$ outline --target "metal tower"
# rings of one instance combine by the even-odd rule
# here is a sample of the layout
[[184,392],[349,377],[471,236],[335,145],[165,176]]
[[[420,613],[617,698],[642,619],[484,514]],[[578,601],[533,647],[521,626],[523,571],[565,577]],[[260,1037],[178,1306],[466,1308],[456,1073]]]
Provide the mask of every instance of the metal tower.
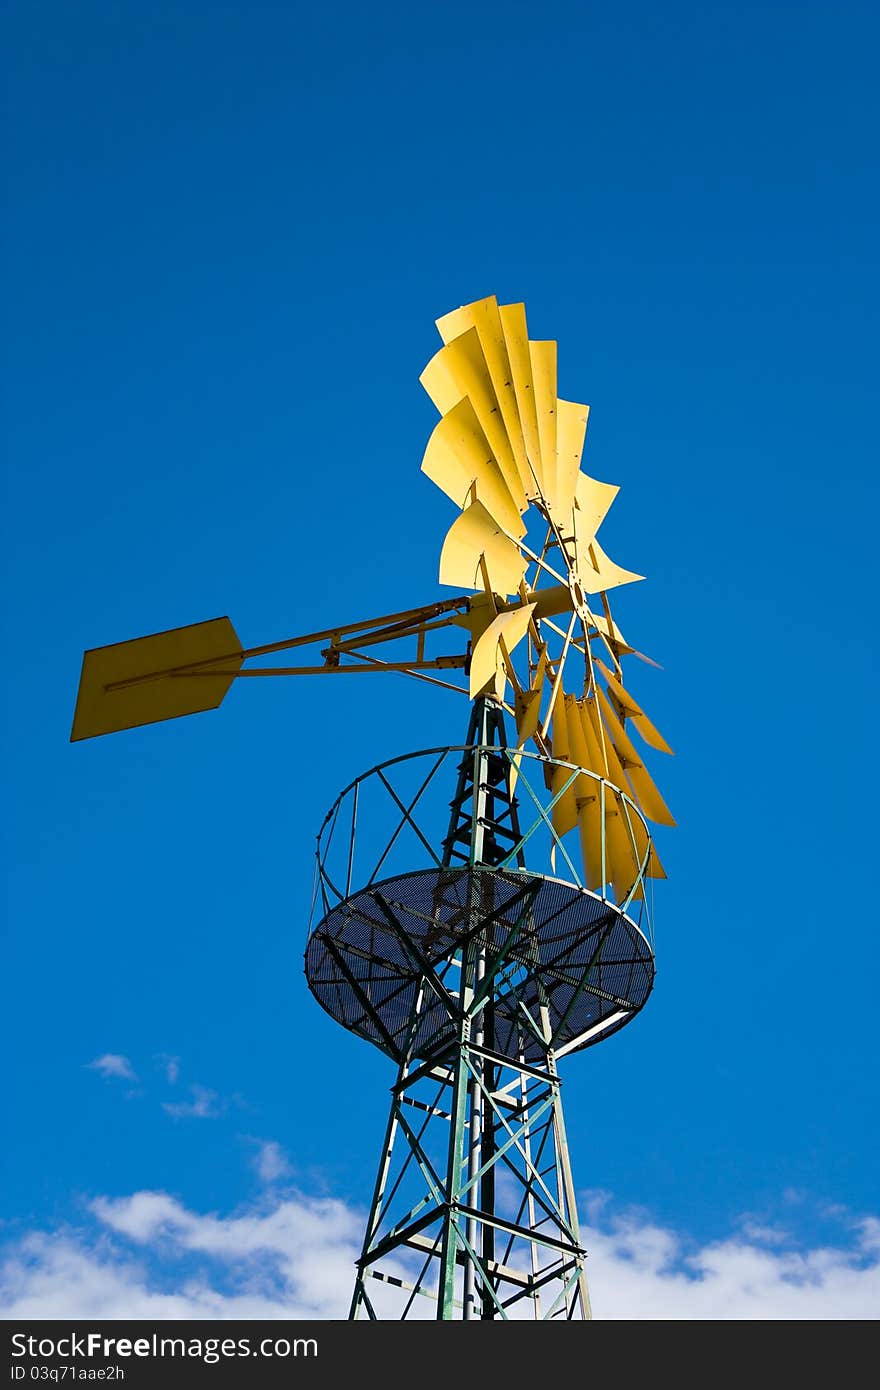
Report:
[[[390,778],[408,759],[395,760],[354,783],[330,811],[318,841],[320,906],[306,952],[306,972],[315,997],[346,1027],[375,1043],[398,1063],[388,1121],[354,1288],[350,1317],[392,1317],[589,1319],[590,1306],[557,1069],[558,1056],[607,1036],[642,1007],[652,986],[653,958],[648,939],[622,907],[567,880],[529,871],[525,862],[530,846],[565,854],[552,825],[553,801],[545,785],[563,765],[539,758],[526,770],[522,752],[506,746],[503,714],[497,702],[483,697],[473,704],[465,747],[412,756],[432,762],[414,797],[398,792]],[[405,826],[434,862],[430,868],[388,875],[387,846],[364,884],[352,893],[359,804],[372,778],[380,778],[398,812],[392,847]],[[434,849],[426,833],[428,789],[450,785],[440,774],[454,756],[458,770],[447,833]],[[337,862],[346,866],[345,891],[337,887],[325,838],[335,840]],[[532,805],[524,831],[515,785]],[[569,766],[571,782],[583,773]]]

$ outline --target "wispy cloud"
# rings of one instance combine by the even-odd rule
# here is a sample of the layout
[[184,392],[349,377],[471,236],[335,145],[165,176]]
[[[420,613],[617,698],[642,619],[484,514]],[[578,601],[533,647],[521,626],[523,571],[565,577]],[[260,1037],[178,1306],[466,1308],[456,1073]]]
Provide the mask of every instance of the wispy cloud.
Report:
[[269,1185],[277,1182],[291,1174],[291,1168],[283,1149],[278,1142],[271,1140],[254,1140],[257,1146],[257,1150],[253,1160],[253,1166],[261,1182]]
[[859,1219],[856,1223],[862,1244],[866,1250],[875,1253],[880,1257],[880,1219],[873,1216],[867,1216]]
[[874,1244],[874,1218],[848,1220],[835,1243],[800,1249],[783,1230],[749,1222],[739,1231],[697,1247],[682,1234],[656,1225],[641,1212],[610,1217],[603,1226],[591,1225],[582,1234],[590,1254],[591,1286],[595,1316],[608,1319],[636,1318],[650,1320],[805,1320],[874,1319],[880,1303],[880,1250]]
[[175,1118],[189,1118],[206,1119],[217,1118],[225,1110],[225,1104],[214,1090],[194,1083],[189,1089],[193,1100],[186,1102],[163,1102],[163,1109]]
[[87,1064],[88,1068],[96,1071],[106,1078],[117,1078],[136,1082],[137,1077],[131,1063],[127,1057],[120,1054],[106,1053],[94,1059]]
[[[224,1217],[194,1213],[166,1193],[141,1191],[125,1199],[97,1199],[91,1207],[100,1227],[91,1235],[69,1229],[55,1234],[32,1233],[8,1249],[0,1264],[0,1316],[7,1318],[77,1317],[181,1319],[338,1318],[346,1315],[363,1217],[336,1200],[292,1196],[272,1207]],[[199,1274],[177,1268],[185,1256],[196,1256]],[[205,1277],[205,1261],[214,1277]]]
[[[97,1198],[91,1205],[93,1229],[31,1234],[9,1246],[0,1261],[0,1315],[4,1318],[334,1318],[345,1317],[364,1215],[337,1200],[292,1193],[225,1216],[194,1211],[167,1193],[142,1191],[125,1198]],[[847,1217],[834,1243],[802,1249],[772,1243],[771,1247],[740,1229],[715,1241],[696,1245],[684,1234],[658,1225],[642,1212],[616,1215],[608,1202],[584,1229],[595,1315],[606,1320],[873,1319],[880,1304],[880,1219]]]
[[788,1233],[784,1228],[760,1222],[747,1217],[742,1217],[740,1222],[742,1233],[749,1240],[764,1245],[785,1245],[789,1240]]
[[180,1073],[180,1057],[159,1053],[156,1058],[163,1068],[167,1082],[171,1085],[175,1085],[179,1079]]

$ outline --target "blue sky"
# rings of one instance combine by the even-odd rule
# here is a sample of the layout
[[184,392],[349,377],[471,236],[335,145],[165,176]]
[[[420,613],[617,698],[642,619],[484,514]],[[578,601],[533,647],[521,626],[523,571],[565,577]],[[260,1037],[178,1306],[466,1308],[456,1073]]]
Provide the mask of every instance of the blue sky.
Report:
[[[5,1036],[7,1106],[0,1241],[48,1272],[67,1250],[90,1263],[108,1230],[120,1308],[174,1288],[202,1257],[194,1236],[175,1265],[151,1238],[184,1218],[132,1218],[137,1194],[160,1193],[192,1222],[296,1211],[358,1215],[378,1156],[391,1066],[333,1024],[312,1001],[301,973],[316,832],[327,807],[355,773],[402,751],[462,739],[467,711],[460,698],[395,678],[240,683],[220,712],[70,747],[67,741],[82,649],[226,613],[249,645],[442,597],[435,568],[452,507],[418,472],[435,413],[417,378],[438,343],[433,318],[485,293],[526,301],[532,335],[559,340],[561,394],[592,405],[584,467],[622,487],[601,539],[616,560],[649,576],[615,605],[626,635],[665,667],[634,671],[631,686],[678,753],[656,770],[680,827],[661,836],[669,880],[657,894],[658,984],[645,1012],[628,1030],[565,1065],[566,1114],[577,1179],[602,1244],[623,1228],[666,1232],[679,1254],[726,1242],[776,1260],[833,1247],[853,1275],[871,1275],[867,1219],[878,1215],[871,872],[876,855],[873,630],[875,626],[878,12],[871,4],[470,5],[119,4],[8,4],[4,8],[7,104],[4,406],[7,464],[4,760],[9,782]],[[231,1237],[229,1268],[203,1274],[219,1304],[241,1252]],[[141,1262],[128,1285],[128,1240]]]

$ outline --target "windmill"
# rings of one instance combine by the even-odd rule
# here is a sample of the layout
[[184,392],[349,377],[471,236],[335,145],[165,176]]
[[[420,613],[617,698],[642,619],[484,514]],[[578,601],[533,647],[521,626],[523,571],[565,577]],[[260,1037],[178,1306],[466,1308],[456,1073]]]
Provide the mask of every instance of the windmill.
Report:
[[[493,296],[458,309],[437,321],[442,343],[420,378],[440,414],[421,467],[458,509],[441,547],[439,579],[456,597],[245,649],[225,617],[85,652],[71,738],[75,741],[218,707],[236,680],[269,676],[397,672],[465,694],[471,703],[465,743],[399,756],[359,777],[336,799],[317,836],[316,887],[304,964],[311,991],[328,1014],[392,1058],[398,1071],[354,1288],[351,1317],[578,1320],[591,1314],[561,1100],[558,1060],[612,1036],[644,1006],[653,984],[651,885],[664,875],[648,823],[674,824],[646,764],[644,748],[672,752],[624,682],[623,659],[638,656],[612,618],[609,591],[642,578],[609,559],[596,536],[619,488],[591,477],[581,466],[589,407],[558,398],[556,343],[529,339],[523,304],[499,305]],[[268,658],[311,650],[301,665],[265,665]]]

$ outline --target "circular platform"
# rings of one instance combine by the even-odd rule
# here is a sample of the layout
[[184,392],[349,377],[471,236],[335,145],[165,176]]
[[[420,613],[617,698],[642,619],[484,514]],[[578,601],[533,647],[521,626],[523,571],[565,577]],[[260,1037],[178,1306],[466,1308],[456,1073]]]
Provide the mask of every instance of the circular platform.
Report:
[[[504,952],[504,965],[495,982],[493,1038],[486,1046],[513,1060],[542,1061],[547,1049],[523,1022],[525,1009],[536,1022],[546,1007],[553,1049],[571,1051],[592,1045],[618,1030],[643,1007],[652,988],[654,969],[652,948],[635,922],[612,901],[560,880],[527,872],[481,868],[433,868],[385,879],[343,899],[314,926],[305,954],[306,975],[313,995],[333,1018],[399,1061],[407,1040],[424,963],[442,972],[464,940],[478,941],[488,963]],[[413,1053],[421,1059],[433,1054],[455,1033],[449,1007],[428,990],[417,1025]],[[455,996],[459,985],[454,966],[443,974],[446,989]]]

